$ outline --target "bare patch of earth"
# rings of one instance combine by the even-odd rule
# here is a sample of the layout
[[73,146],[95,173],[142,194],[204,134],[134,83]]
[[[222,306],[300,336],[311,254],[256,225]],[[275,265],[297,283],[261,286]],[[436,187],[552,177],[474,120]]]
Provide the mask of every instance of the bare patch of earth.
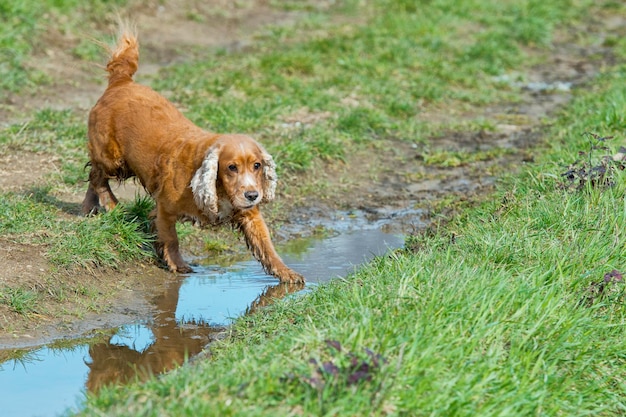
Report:
[[0,285],[12,287],[19,281],[19,288],[36,293],[47,293],[47,297],[42,297],[35,310],[23,313],[4,307],[0,308],[0,344],[4,349],[39,345],[66,338],[71,338],[87,334],[95,330],[114,328],[128,323],[129,318],[149,317],[155,312],[154,307],[150,300],[162,293],[172,275],[151,265],[143,264],[125,267],[115,270],[92,270],[58,271],[51,267],[46,260],[44,247],[21,244],[0,238],[0,258],[4,262],[0,278]]
[[[533,159],[533,147],[541,136],[541,121],[571,99],[571,90],[582,85],[596,74],[596,69],[611,61],[611,51],[599,44],[583,48],[570,46],[568,33],[564,33],[545,64],[524,74],[524,101],[512,104],[506,103],[461,114],[452,114],[446,109],[432,110],[419,116],[442,123],[482,117],[495,122],[494,130],[453,131],[431,140],[427,145],[391,139],[381,139],[375,150],[363,149],[342,163],[319,164],[315,180],[296,177],[283,178],[283,193],[279,197],[281,214],[275,214],[282,227],[275,232],[279,240],[307,234],[318,224],[328,225],[347,212],[358,212],[369,220],[387,219],[389,228],[404,233],[412,233],[415,227],[432,222],[431,211],[444,199],[459,201],[475,199],[492,189],[498,173],[514,170]],[[44,258],[45,248],[1,239],[0,258],[4,262],[0,274],[0,283],[46,291],[46,282],[66,283],[72,295],[55,294],[43,303],[40,310],[24,316],[0,304],[0,344],[6,347],[41,344],[54,339],[77,336],[93,330],[107,328],[148,316],[152,307],[146,300],[163,289],[171,275],[151,264],[106,271],[55,271]],[[195,56],[205,48],[225,47],[241,49],[252,43],[252,35],[270,24],[293,24],[298,18],[298,14],[276,11],[261,0],[243,2],[174,0],[162,5],[158,2],[148,2],[131,10],[139,26],[143,52],[140,73],[155,74],[161,67]],[[36,95],[10,97],[0,109],[0,124],[16,123],[24,115],[42,108],[72,108],[86,114],[105,88],[102,70],[90,63],[81,62],[67,52],[79,40],[53,32],[31,64],[55,73],[53,84],[41,88]],[[0,189],[20,192],[40,183],[62,164],[58,157],[42,154],[7,152],[0,154]],[[500,149],[491,157],[479,161],[429,165],[425,163],[425,153],[462,151],[467,153]],[[331,115],[313,115],[304,109],[287,118],[284,122],[306,126]],[[288,190],[295,184],[310,181],[318,185],[314,196],[291,195]],[[129,183],[115,193],[130,199],[135,196],[136,189]],[[87,288],[99,288],[98,294],[75,294],[81,283]],[[58,197],[72,203],[80,202],[83,195],[68,195]],[[612,29],[624,31],[624,21],[612,23]],[[198,20],[190,19],[190,12],[202,17]]]

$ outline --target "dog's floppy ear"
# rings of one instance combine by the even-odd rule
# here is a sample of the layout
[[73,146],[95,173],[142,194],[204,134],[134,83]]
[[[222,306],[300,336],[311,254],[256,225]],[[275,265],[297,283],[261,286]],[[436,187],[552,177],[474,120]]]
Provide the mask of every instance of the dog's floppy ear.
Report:
[[277,182],[276,165],[272,157],[263,147],[259,145],[262,154],[263,166],[263,201],[268,202],[274,199]]
[[196,204],[202,210],[207,213],[218,214],[218,201],[216,185],[217,178],[220,147],[215,145],[210,148],[205,157],[201,166],[196,172],[193,177],[190,184]]

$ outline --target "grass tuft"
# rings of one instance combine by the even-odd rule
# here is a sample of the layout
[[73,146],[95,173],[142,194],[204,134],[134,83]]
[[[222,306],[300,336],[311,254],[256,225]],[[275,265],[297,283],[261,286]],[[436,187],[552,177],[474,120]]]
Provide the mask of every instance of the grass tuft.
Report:
[[101,215],[75,222],[73,228],[64,233],[63,238],[55,241],[49,252],[49,259],[53,264],[66,267],[75,265],[86,266],[115,267],[131,260],[146,259],[153,255],[150,250],[152,238],[145,229],[149,223],[146,218],[138,219],[137,211],[141,212],[141,208],[136,208],[144,203],[134,203],[133,210],[129,210],[120,204],[113,210]]
[[20,314],[26,315],[37,311],[37,305],[38,297],[37,293],[20,288],[2,287],[4,288],[0,288],[0,303],[4,304],[11,308],[14,311]]
[[49,197],[45,191],[41,190],[37,193],[26,195],[7,193],[0,198],[0,233],[13,237],[17,240],[30,240],[47,247],[47,257],[53,264],[61,267],[84,266],[99,266],[114,267],[131,260],[146,259],[152,256],[151,247],[152,237],[149,230],[148,214],[151,209],[152,201],[146,198],[139,198],[130,206],[120,205],[110,213],[88,218],[72,218],[60,220],[58,216],[59,210],[55,205],[56,200]]

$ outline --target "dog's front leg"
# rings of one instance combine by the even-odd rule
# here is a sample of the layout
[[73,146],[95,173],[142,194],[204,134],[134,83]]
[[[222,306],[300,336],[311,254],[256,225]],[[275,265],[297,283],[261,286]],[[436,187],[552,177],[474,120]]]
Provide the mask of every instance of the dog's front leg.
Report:
[[157,203],[156,216],[154,223],[156,228],[158,251],[163,253],[161,254],[171,272],[186,273],[193,272],[190,266],[183,260],[179,250],[179,244],[176,227],[177,216],[168,212],[163,206]]
[[269,231],[258,208],[254,207],[251,209],[239,212],[233,219],[243,232],[247,245],[250,249],[255,257],[261,264],[266,272],[278,278],[281,282],[292,283],[303,283],[305,278],[285,265],[275,250],[270,237]]

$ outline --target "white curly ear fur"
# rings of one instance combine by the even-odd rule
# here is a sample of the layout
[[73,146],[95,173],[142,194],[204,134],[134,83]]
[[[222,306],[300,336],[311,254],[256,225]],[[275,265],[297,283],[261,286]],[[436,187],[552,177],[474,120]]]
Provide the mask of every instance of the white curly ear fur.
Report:
[[274,200],[277,183],[276,165],[271,155],[259,144],[259,148],[261,149],[263,162],[263,174],[264,178],[263,191],[263,202],[268,202]]
[[218,215],[218,201],[216,185],[218,169],[219,153],[219,147],[213,146],[207,153],[200,168],[196,172],[193,177],[190,184],[196,204],[202,211]]

